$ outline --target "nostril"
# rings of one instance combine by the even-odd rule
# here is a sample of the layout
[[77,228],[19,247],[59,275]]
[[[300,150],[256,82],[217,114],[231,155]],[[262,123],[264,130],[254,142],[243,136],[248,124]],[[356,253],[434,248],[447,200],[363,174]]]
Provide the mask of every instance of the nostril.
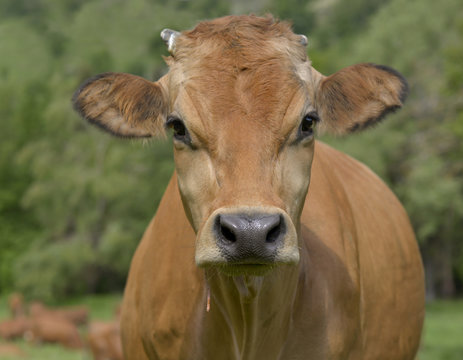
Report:
[[229,245],[237,241],[237,236],[234,230],[234,225],[227,215],[218,215],[215,224],[215,230],[218,237],[223,243]]
[[222,224],[221,224],[220,228],[220,232],[224,239],[227,240],[232,243],[236,242],[236,237],[234,233],[228,228]]
[[281,215],[273,218],[273,222],[274,223],[269,226],[269,230],[267,233],[265,241],[269,244],[277,242],[281,237],[285,231],[285,224],[284,219]]
[[273,243],[279,239],[281,232],[281,227],[279,222],[278,224],[268,231],[266,238],[266,243]]

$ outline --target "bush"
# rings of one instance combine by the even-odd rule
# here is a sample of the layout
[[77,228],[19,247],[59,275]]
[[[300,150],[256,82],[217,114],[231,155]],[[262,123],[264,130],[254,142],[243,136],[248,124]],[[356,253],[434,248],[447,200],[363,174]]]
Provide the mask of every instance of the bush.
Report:
[[25,294],[27,298],[41,300],[47,302],[52,302],[67,296],[85,293],[88,287],[89,283],[87,276],[83,276],[87,269],[92,267],[96,259],[95,253],[86,242],[72,241],[57,243],[43,247],[34,247],[19,257],[14,269],[15,286],[17,290]]

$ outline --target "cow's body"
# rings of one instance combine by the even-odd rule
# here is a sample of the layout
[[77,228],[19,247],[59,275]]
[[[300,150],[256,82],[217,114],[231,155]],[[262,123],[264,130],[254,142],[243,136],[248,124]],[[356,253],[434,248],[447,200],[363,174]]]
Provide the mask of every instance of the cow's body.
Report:
[[[317,143],[309,192],[302,216],[301,262],[297,269],[282,269],[261,280],[272,296],[261,294],[259,298],[240,301],[239,291],[231,278],[214,273],[207,278],[211,288],[210,312],[206,311],[208,290],[203,273],[194,263],[194,233],[185,216],[174,176],[169,185],[156,215],[146,232],[133,260],[124,300],[123,333],[127,353],[134,359],[240,359],[238,355],[247,346],[257,351],[241,359],[408,359],[417,351],[424,312],[421,261],[414,236],[404,209],[383,182],[365,166],[322,143]],[[261,309],[255,316],[262,322],[251,345],[244,345],[242,328],[233,328],[233,318],[244,326],[247,311],[252,312],[252,308]],[[227,284],[226,295],[213,295],[222,282]],[[292,290],[290,280],[298,284]]]
[[128,360],[159,359],[217,360],[370,359],[413,359],[418,348],[424,313],[424,286],[422,265],[417,245],[405,211],[392,193],[371,171],[351,158],[315,141],[315,128],[339,134],[359,131],[375,123],[402,105],[408,91],[405,79],[393,69],[372,64],[353,65],[326,78],[312,67],[306,53],[307,37],[293,34],[288,25],[269,18],[239,16],[223,18],[199,24],[195,29],[182,33],[166,30],[161,33],[172,55],[168,59],[169,73],[154,83],[129,74],[105,73],[88,80],[75,94],[74,105],[82,116],[111,133],[124,137],[148,137],[158,135],[165,128],[172,128],[176,172],[133,260],[123,302],[121,328],[124,352]]

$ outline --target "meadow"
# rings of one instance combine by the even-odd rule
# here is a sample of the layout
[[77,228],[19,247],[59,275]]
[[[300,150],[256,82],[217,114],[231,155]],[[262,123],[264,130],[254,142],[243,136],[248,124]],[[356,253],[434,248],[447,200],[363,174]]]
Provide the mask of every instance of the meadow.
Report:
[[419,355],[419,360],[459,360],[463,359],[463,299],[456,301],[437,301],[427,305],[427,311],[421,349]]
[[[447,301],[439,300],[431,303],[427,305],[427,312],[421,347],[419,354],[419,360],[459,360],[463,359],[463,300],[451,301]],[[59,346],[48,344],[41,346],[30,344],[22,340],[14,342],[18,345],[28,354],[25,359],[32,360],[88,360],[92,359],[91,354],[86,351],[73,351],[67,350]],[[110,320],[113,316],[115,307],[118,305],[121,299],[121,295],[95,295],[78,298],[59,304],[61,306],[86,305],[90,308],[90,320]],[[7,296],[0,296],[0,319],[4,319],[8,317],[7,304]],[[82,335],[85,336],[85,328],[82,328]],[[0,355],[0,360],[12,358],[2,358]]]

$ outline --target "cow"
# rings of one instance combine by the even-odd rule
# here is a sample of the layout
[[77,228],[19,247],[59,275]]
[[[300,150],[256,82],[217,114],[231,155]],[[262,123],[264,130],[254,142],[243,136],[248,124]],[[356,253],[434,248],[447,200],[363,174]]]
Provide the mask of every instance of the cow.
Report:
[[16,318],[12,319],[5,320],[0,322],[0,338],[8,340],[12,340],[24,337],[25,333],[30,329],[31,325],[31,320],[23,316],[21,316]]
[[59,344],[67,348],[76,350],[84,347],[80,334],[76,325],[70,321],[63,318],[47,314],[41,314],[31,319],[31,324],[30,329],[26,334],[27,340],[35,344],[48,343],[52,343]]
[[94,360],[124,360],[120,335],[120,322],[117,318],[116,320],[107,322],[99,321],[92,321],[89,326],[88,333],[88,345]]
[[350,66],[326,77],[313,68],[307,54],[307,37],[293,33],[289,24],[271,17],[230,16],[200,23],[192,30],[181,32],[166,29],[160,34],[168,47],[168,73],[155,82],[124,73],[103,73],[84,82],[73,96],[74,107],[83,118],[114,135],[125,138],[147,138],[159,136],[171,128],[174,153],[175,170],[158,208],[133,257],[123,299],[121,329],[125,359],[250,359],[254,360],[335,359],[414,359],[418,348],[424,315],[424,273],[417,243],[405,210],[387,186],[365,165],[315,139],[316,135],[326,133],[345,135],[363,130],[377,123],[387,114],[401,107],[407,95],[408,86],[402,75],[390,67],[366,63]]
[[56,308],[50,308],[46,306],[42,303],[38,301],[33,301],[29,306],[29,313],[32,318],[43,316],[50,317],[54,317],[65,320],[72,323],[77,326],[84,325],[88,322],[89,311],[87,306],[79,306]]

